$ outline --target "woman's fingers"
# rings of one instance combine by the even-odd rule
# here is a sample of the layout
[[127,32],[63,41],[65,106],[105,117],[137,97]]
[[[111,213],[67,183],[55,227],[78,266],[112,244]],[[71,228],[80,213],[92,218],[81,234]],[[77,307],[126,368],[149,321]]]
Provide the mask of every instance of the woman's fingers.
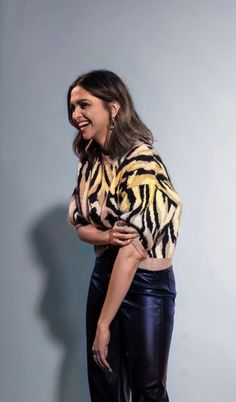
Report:
[[135,228],[131,226],[126,225],[124,226],[115,226],[114,229],[115,230],[118,232],[125,233],[138,233],[136,229]]
[[112,370],[109,364],[106,359],[107,353],[108,355],[108,349],[106,346],[105,350],[102,350],[98,352],[98,361],[101,367],[106,370],[112,372]]
[[122,240],[127,240],[135,238],[140,235],[138,234],[126,234],[118,233],[120,234],[115,234],[115,237]]
[[110,366],[106,359],[108,354],[108,346],[110,338],[110,332],[109,328],[103,328],[99,326],[98,325],[97,329],[94,342],[92,349],[94,361],[103,369],[110,372],[112,371]]
[[112,372],[112,370],[105,358],[103,358],[98,352],[96,356],[95,354],[93,357],[95,362],[104,370],[110,372]]
[[127,245],[131,243],[133,239],[124,240],[118,239],[116,239],[116,244],[119,245]]
[[139,235],[138,231],[134,228],[127,225],[123,226],[116,226],[111,229],[109,229],[109,236],[110,240],[109,242],[110,244],[123,246],[128,244],[134,239],[139,236]]
[[139,235],[138,231],[135,228],[126,226],[124,227],[114,227],[113,230],[114,234],[120,238],[131,238],[135,237]]
[[132,239],[134,239],[140,235],[127,235],[129,236],[120,234],[117,237],[116,233],[113,237],[113,240],[116,244],[121,245],[128,244],[134,240]]

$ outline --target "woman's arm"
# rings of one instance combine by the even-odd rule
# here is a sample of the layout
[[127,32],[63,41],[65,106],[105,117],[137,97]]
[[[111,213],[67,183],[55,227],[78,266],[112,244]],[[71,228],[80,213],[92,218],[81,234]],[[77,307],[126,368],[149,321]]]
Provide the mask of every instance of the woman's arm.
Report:
[[80,240],[94,245],[111,245],[126,246],[132,241],[139,236],[139,235],[135,228],[131,227],[127,225],[121,226],[115,226],[112,228],[105,231],[99,230],[94,225],[90,224],[85,226],[79,225],[76,227],[76,231]]
[[80,240],[94,245],[105,245],[109,244],[109,235],[108,230],[104,231],[97,229],[94,225],[90,224],[85,226],[81,225],[76,228],[76,231]]
[[140,254],[132,244],[119,249],[112,271],[107,292],[105,300],[100,315],[98,322],[98,325],[104,326],[108,327],[116,314],[119,308],[121,303],[125,297],[132,282],[133,278],[138,266],[142,259],[142,257]]
[[143,257],[132,244],[120,248],[113,267],[105,300],[99,317],[96,334],[92,350],[96,356],[99,364],[106,370],[111,371],[111,368],[106,359],[108,352],[108,346],[110,335],[109,327],[120,306],[128,291],[138,266]]

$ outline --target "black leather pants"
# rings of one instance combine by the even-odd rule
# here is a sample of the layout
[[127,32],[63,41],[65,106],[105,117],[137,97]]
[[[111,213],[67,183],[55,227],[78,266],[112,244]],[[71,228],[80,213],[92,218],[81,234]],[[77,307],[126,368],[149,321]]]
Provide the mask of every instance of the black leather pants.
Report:
[[174,321],[176,292],[174,272],[172,266],[160,271],[149,271],[138,268],[136,272],[128,292],[110,326],[110,339],[107,359],[113,371],[112,373],[107,372],[97,365],[93,359],[92,348],[99,316],[105,298],[111,272],[119,247],[111,247],[103,255],[96,258],[89,288],[86,313],[87,341],[87,360],[88,374],[91,402],[169,402],[166,385],[168,357]]

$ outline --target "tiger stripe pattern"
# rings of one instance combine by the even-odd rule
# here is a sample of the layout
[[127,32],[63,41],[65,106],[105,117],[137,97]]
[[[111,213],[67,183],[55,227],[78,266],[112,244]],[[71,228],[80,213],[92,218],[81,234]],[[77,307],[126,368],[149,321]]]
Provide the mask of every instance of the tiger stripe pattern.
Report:
[[[92,224],[102,231],[115,226],[120,220],[134,227],[140,235],[131,242],[148,262],[152,259],[154,263],[163,260],[170,261],[173,256],[177,241],[182,213],[183,202],[173,185],[167,169],[158,152],[149,144],[142,143],[136,145],[122,157],[112,161],[107,155],[99,154],[92,165],[88,160],[78,164],[77,183],[70,200],[68,214],[68,222],[76,227],[84,225]],[[96,245],[95,252],[100,248]]]

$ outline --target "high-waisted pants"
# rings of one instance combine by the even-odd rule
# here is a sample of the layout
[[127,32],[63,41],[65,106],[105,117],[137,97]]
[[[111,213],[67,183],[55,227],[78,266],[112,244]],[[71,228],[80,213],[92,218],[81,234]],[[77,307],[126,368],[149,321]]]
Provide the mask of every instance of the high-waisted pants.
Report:
[[108,346],[107,360],[111,367],[112,373],[104,370],[94,361],[92,348],[95,337],[98,319],[105,299],[111,273],[118,250],[118,246],[113,246],[105,251],[104,255],[96,257],[94,269],[92,273],[88,294],[86,313],[87,350],[87,361],[89,388],[92,402],[169,402],[169,399],[166,386],[168,358],[174,321],[176,292],[174,271],[172,266],[158,271],[151,271],[138,268],[131,283],[131,285],[116,314],[110,325],[110,340]]

